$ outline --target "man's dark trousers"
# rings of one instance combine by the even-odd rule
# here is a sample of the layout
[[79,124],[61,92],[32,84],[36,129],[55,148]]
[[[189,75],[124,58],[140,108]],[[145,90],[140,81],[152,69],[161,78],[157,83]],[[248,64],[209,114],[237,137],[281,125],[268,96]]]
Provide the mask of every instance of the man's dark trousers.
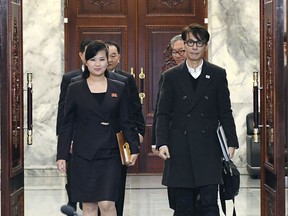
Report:
[[123,215],[124,203],[125,197],[126,181],[127,170],[127,166],[123,165],[125,166],[122,166],[121,178],[120,183],[119,194],[119,198],[118,202],[115,203],[116,206],[117,216],[121,216]]
[[71,199],[71,184],[70,186],[71,182],[71,165],[70,167],[71,157],[72,156],[70,153],[67,161],[67,170],[66,174],[67,182],[65,186],[67,192],[68,198],[68,205],[73,207],[76,211],[77,209],[77,202],[72,202]]
[[[196,215],[207,216],[220,216],[219,209],[217,202],[218,189],[218,185],[206,185],[208,186],[203,186],[196,189],[188,188],[170,188],[176,197],[176,204],[175,209],[174,216],[192,216]],[[200,193],[200,201],[198,197]]]

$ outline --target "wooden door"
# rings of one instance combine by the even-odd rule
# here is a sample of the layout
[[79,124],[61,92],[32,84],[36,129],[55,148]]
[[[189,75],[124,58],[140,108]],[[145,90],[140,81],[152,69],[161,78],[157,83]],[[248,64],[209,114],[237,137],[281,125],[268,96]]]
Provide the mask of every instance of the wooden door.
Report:
[[206,5],[205,1],[190,0],[185,1],[169,0],[138,0],[137,17],[138,17],[137,28],[137,39],[138,55],[136,72],[141,75],[141,69],[145,75],[143,82],[140,78],[138,84],[140,91],[144,91],[145,95],[143,107],[143,110],[146,121],[146,128],[145,145],[143,145],[140,157],[140,168],[142,172],[161,172],[163,165],[163,160],[156,155],[152,153],[150,141],[155,104],[158,90],[158,80],[159,82],[161,68],[164,62],[163,53],[168,44],[173,36],[180,34],[183,27],[194,22],[204,25]]
[[68,20],[65,27],[65,48],[66,72],[79,67],[80,60],[78,56],[78,47],[81,40],[85,38],[94,39],[101,39],[105,41],[112,40],[116,41],[121,46],[121,60],[119,68],[123,69],[130,73],[133,72],[141,95],[146,95],[143,99],[143,112],[146,122],[146,133],[144,141],[141,145],[140,156],[136,166],[129,168],[129,172],[144,173],[158,173],[162,172],[163,162],[158,156],[152,153],[150,142],[151,129],[161,67],[164,62],[163,53],[171,38],[180,32],[183,27],[193,22],[197,22],[203,26],[207,8],[205,0],[121,0],[117,1],[111,0],[91,0],[87,1],[79,0],[74,1],[67,1],[65,8],[65,16]]
[[260,118],[261,134],[260,138],[261,148],[261,216],[285,216],[285,156],[286,130],[286,103],[287,99],[286,90],[286,77],[284,69],[284,55],[283,36],[285,24],[284,19],[285,12],[283,0],[261,0],[260,3],[260,60],[260,83],[262,88],[261,92],[260,107]]
[[1,215],[10,216],[24,216],[24,175],[23,152],[23,93],[22,40],[22,0],[16,0],[8,1],[6,0],[0,0],[0,21],[0,68],[1,104],[1,189]]

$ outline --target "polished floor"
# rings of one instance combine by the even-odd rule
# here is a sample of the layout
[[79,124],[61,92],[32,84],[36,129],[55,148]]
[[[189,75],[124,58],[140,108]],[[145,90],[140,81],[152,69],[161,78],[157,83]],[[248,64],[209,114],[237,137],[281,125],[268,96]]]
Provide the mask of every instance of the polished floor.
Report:
[[[172,216],[173,214],[168,205],[166,188],[160,184],[161,180],[161,175],[129,175],[127,178],[125,203],[124,216]],[[66,204],[67,200],[66,192],[64,188],[65,182],[65,177],[25,177],[25,216],[59,216],[63,215],[60,210],[61,206]],[[236,205],[237,216],[260,216],[260,191],[259,187],[260,183],[259,179],[252,179],[245,175],[241,175],[241,185],[240,192],[236,199],[235,205]],[[227,216],[232,214],[232,201],[227,201]],[[78,210],[78,214],[81,215],[81,210]]]

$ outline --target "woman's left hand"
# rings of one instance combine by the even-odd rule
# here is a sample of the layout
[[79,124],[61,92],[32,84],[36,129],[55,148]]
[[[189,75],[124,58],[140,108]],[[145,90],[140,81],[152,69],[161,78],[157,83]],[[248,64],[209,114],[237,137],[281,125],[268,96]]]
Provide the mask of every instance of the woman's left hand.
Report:
[[131,157],[131,161],[128,165],[127,163],[127,166],[131,166],[135,165],[136,162],[139,154],[132,154]]

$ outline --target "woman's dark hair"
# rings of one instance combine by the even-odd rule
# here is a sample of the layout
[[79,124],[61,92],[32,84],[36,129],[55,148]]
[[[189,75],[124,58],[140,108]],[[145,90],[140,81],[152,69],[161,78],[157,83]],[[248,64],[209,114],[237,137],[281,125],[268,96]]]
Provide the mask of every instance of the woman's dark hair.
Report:
[[[95,41],[91,41],[88,45],[85,52],[85,60],[87,61],[94,57],[99,51],[104,50],[106,53],[107,61],[108,59],[108,48],[106,44],[101,40],[93,40]],[[85,66],[85,70],[83,71],[82,76],[83,79],[87,79],[89,77],[90,73],[87,66]]]
[[207,44],[210,38],[210,35],[205,27],[200,25],[196,23],[193,23],[183,28],[181,35],[182,38],[185,43],[187,36],[190,32],[197,40],[201,40],[202,41],[206,44]]

